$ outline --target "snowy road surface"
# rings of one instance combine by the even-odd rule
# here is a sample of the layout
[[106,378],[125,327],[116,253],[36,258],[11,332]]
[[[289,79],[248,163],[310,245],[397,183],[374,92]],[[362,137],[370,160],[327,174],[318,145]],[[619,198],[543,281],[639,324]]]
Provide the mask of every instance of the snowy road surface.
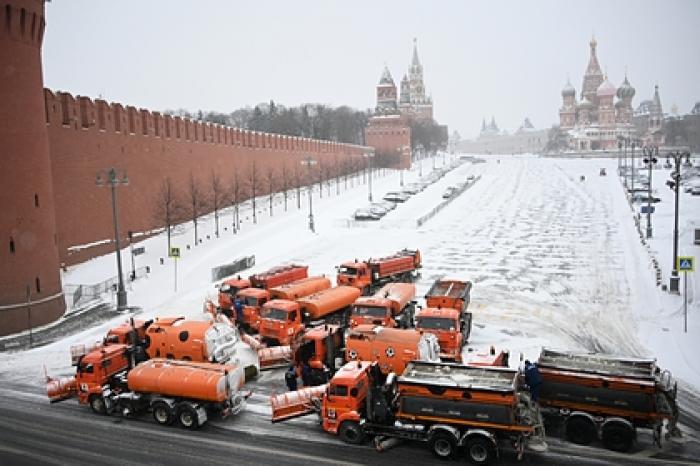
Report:
[[[268,205],[260,201],[258,225],[250,224],[250,207],[243,209],[242,218],[248,219],[238,235],[227,233],[187,252],[185,245],[192,242],[191,231],[185,226],[173,243],[182,247],[183,256],[178,265],[178,292],[174,292],[173,264],[159,265],[166,239],[157,236],[144,242],[148,254],[139,258],[139,266],[150,265],[154,273],[130,286],[129,304],[143,307],[145,316],[185,315],[201,319],[203,298],[214,291],[209,269],[239,257],[254,254],[258,260],[253,272],[286,262],[308,263],[311,273],[333,275],[335,266],[348,259],[385,255],[405,247],[421,249],[424,265],[417,285],[420,297],[437,277],[447,275],[473,281],[472,306],[475,326],[469,347],[480,349],[493,344],[533,360],[543,345],[562,349],[597,351],[633,356],[655,356],[681,380],[681,398],[694,405],[700,385],[699,343],[677,334],[679,297],[665,295],[656,286],[648,252],[640,242],[624,192],[615,174],[616,160],[570,160],[527,157],[503,158],[480,164],[465,163],[379,221],[360,224],[349,219],[353,211],[367,203],[367,185],[354,179],[354,187],[346,190],[341,180],[341,196],[337,196],[335,186],[314,199],[316,235],[308,231],[308,203],[305,193],[298,211],[293,199],[286,214],[281,203],[276,204],[273,218],[267,213]],[[51,374],[70,375],[68,346],[98,339],[122,317],[45,347],[22,352],[0,354],[0,376],[14,384],[40,386],[45,365]],[[224,427],[262,435],[280,435],[319,440],[318,427],[313,419],[301,419],[282,426],[270,426],[265,395],[284,388],[280,371],[264,374],[255,386],[256,393],[246,412],[238,419],[224,423]],[[72,268],[64,278],[67,283],[93,283],[113,275],[114,257],[109,255]],[[418,229],[414,221],[440,203],[445,187],[464,181],[468,175],[482,175],[480,180]],[[689,444],[680,450],[669,450],[679,458],[697,457],[700,416],[696,406],[685,406],[682,413],[688,417]],[[373,180],[374,197],[399,187],[397,172]],[[691,331],[698,333],[698,300],[691,300]],[[641,436],[638,454],[645,457],[651,439]],[[689,204],[687,215],[697,220],[699,211]],[[416,169],[405,174],[406,183],[419,176]],[[213,220],[199,230],[211,234]],[[606,167],[610,176],[598,176],[600,167]],[[665,335],[674,345],[658,344]],[[665,234],[663,225],[657,226],[660,238]]]

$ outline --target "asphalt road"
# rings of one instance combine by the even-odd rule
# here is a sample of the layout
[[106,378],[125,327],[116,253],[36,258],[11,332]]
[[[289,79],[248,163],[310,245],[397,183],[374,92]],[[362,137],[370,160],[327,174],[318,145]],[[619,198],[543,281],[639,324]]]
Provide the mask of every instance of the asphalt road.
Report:
[[[40,386],[33,386],[5,383],[0,388],[0,465],[106,464],[124,465],[135,464],[171,465],[188,464],[264,464],[289,465],[328,464],[375,464],[398,465],[439,463],[422,444],[403,444],[381,454],[369,446],[350,446],[323,432],[312,417],[272,426],[266,411],[266,395],[259,394],[251,399],[245,411],[234,418],[212,421],[196,432],[156,425],[148,415],[138,419],[124,419],[118,416],[100,416],[73,400],[51,405],[46,400]],[[519,462],[512,450],[503,449],[500,465],[621,465],[700,464],[700,443],[692,436],[682,445],[666,444],[661,451],[651,446],[650,436],[643,432],[632,454],[616,454],[599,446],[587,447],[574,446],[555,437],[548,438],[549,451],[542,454],[529,453]],[[260,382],[262,392],[266,386],[277,383],[277,373],[269,373]]]

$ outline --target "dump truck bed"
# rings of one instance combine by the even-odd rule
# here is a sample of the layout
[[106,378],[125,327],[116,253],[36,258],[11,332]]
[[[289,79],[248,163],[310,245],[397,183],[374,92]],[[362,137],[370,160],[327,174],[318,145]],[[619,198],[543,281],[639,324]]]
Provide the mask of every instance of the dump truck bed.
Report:
[[608,375],[620,377],[654,379],[657,367],[654,359],[625,358],[596,354],[583,354],[557,351],[549,349],[543,349],[538,361],[539,367],[582,372],[593,374]]

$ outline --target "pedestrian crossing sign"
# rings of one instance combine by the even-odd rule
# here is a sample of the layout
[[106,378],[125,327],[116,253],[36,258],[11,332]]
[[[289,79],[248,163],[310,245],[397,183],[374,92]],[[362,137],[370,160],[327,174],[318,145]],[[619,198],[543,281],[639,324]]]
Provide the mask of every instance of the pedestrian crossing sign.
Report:
[[180,258],[180,248],[178,247],[171,247],[170,250],[169,256],[176,259],[179,258]]
[[678,256],[677,270],[684,272],[694,272],[694,256]]

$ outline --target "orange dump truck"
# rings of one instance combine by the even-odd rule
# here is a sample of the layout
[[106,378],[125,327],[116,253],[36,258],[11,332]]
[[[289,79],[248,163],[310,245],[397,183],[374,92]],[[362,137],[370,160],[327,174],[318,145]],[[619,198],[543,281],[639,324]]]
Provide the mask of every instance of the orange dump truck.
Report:
[[327,289],[331,288],[331,283],[329,279],[323,276],[315,276],[298,280],[282,285],[274,287],[269,290],[271,299],[278,299],[295,300],[315,293]]
[[391,281],[402,281],[407,282],[412,281],[417,270],[421,265],[421,256],[419,251],[404,249],[391,256],[360,261],[345,262],[338,267],[337,284],[353,286],[361,290],[363,295],[369,295],[372,289],[384,283]]
[[545,451],[544,430],[539,423],[539,413],[536,405],[529,403],[518,384],[516,371],[498,368],[481,368],[442,363],[410,362],[401,376],[383,374],[377,364],[363,361],[348,363],[339,369],[323,391],[306,389],[270,397],[273,423],[315,412],[320,413],[322,428],[327,432],[338,436],[347,443],[360,444],[371,435],[377,446],[393,439],[403,439],[425,443],[438,458],[464,456],[474,464],[487,464],[497,458],[500,442],[510,441],[521,454],[526,447],[538,451]]
[[408,283],[390,283],[385,285],[371,297],[359,297],[353,305],[350,317],[350,327],[365,324],[381,325],[387,327],[400,327],[405,328],[412,327],[415,308],[414,298],[416,291],[415,285]]
[[437,339],[434,335],[422,333],[412,329],[399,329],[368,325],[360,325],[349,331],[346,336],[345,343],[345,360],[350,361],[375,361],[383,373],[387,374],[391,372],[402,373],[409,362],[414,360],[438,362],[440,350]]
[[321,291],[294,301],[278,299],[272,300],[265,304],[261,311],[261,320],[259,332],[262,339],[271,344],[287,345],[298,338],[306,328],[305,323],[316,322],[338,322],[345,325],[350,307],[360,295],[359,290],[353,287],[340,286]]
[[470,301],[471,282],[467,281],[446,279],[440,279],[435,282],[426,295],[426,307],[416,314],[416,329],[435,334],[439,341],[441,349],[441,357],[458,362],[462,360],[462,349],[468,340],[470,334],[472,322],[472,314],[466,310]]
[[216,412],[223,416],[240,411],[247,396],[240,391],[245,381],[243,369],[235,365],[226,365],[157,359],[146,361],[132,368],[128,356],[129,346],[121,344],[112,344],[97,349],[82,356],[77,368],[75,377],[60,381],[48,378],[47,383],[47,393],[51,401],[59,401],[77,395],[80,404],[88,404],[95,413],[102,414],[122,413],[127,418],[150,410],[156,423],[169,425],[176,421],[185,428],[197,428],[207,421],[207,411]]
[[567,439],[578,444],[588,444],[600,438],[605,446],[616,451],[628,451],[636,437],[636,428],[653,429],[655,442],[661,445],[662,429],[666,420],[666,438],[680,435],[677,425],[679,410],[676,400],[677,387],[668,371],[660,371],[654,359],[623,358],[604,355],[555,351],[546,348],[541,351],[537,364],[542,379],[539,402],[545,417],[562,420]]
[[249,276],[249,280],[252,287],[264,289],[268,289],[308,277],[308,266],[292,264],[292,265],[277,266],[266,271]]

